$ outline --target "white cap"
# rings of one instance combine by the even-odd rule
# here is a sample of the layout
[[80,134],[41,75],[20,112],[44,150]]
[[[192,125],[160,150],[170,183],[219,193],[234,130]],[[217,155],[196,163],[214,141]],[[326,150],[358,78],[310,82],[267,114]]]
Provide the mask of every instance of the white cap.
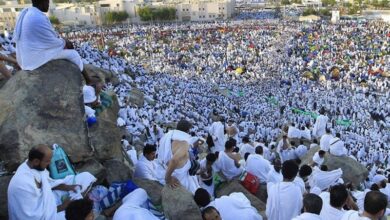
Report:
[[84,85],[83,90],[84,99],[84,103],[90,103],[94,102],[97,98],[95,93],[95,89],[92,86]]

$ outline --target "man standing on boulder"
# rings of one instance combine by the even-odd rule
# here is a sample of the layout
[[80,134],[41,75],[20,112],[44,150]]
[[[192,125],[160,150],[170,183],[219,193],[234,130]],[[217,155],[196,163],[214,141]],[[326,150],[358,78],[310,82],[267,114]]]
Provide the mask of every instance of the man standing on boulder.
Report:
[[192,126],[191,123],[185,120],[180,120],[177,125],[177,129],[170,131],[162,137],[158,150],[158,158],[157,175],[160,183],[167,184],[173,188],[177,187],[181,185],[190,192],[194,194],[196,190],[200,187],[196,176],[191,176],[189,173],[192,164],[189,157],[189,149],[191,144],[191,137],[188,133]]
[[71,42],[61,38],[59,36],[54,30],[48,18],[44,13],[48,12],[49,6],[49,0],[32,0],[33,7],[26,8],[19,15],[14,31],[13,40],[16,44],[16,55],[17,61],[22,70],[34,70],[52,60],[61,59],[65,59],[77,65],[87,81],[90,80],[89,79],[84,69],[82,60],[80,56],[74,48]]

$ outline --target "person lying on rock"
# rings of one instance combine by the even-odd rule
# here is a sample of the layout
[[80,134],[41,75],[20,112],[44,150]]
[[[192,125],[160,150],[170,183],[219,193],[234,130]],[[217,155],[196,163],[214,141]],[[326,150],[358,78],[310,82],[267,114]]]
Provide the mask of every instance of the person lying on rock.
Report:
[[221,216],[217,209],[216,208],[212,206],[209,206],[203,210],[202,213],[202,219],[205,220],[222,220]]
[[28,156],[28,160],[22,163],[18,168],[11,180],[8,187],[8,205],[9,219],[12,220],[38,219],[45,220],[65,220],[65,210],[71,201],[83,198],[83,194],[96,179],[94,176],[87,172],[80,173],[75,176],[70,175],[62,179],[55,180],[50,178],[47,168],[51,162],[53,152],[47,145],[39,145],[30,149]]
[[115,212],[114,217],[113,215],[113,220],[157,220],[160,218],[158,218],[152,214],[153,213],[148,210],[148,206],[147,199],[148,201],[148,196],[145,190],[141,188],[138,188],[124,197],[122,200],[122,204]]
[[[214,207],[219,212],[220,216],[223,220],[235,220],[240,219],[244,216],[246,220],[262,220],[262,216],[258,212],[251,204],[250,200],[241,192],[234,192],[227,196],[223,196],[212,201],[208,191],[200,187],[195,193],[194,198],[195,202],[201,209],[203,208]],[[207,220],[211,220],[218,219],[209,215],[203,215]]]
[[200,187],[196,176],[192,176],[188,173],[191,167],[191,163],[189,155],[189,150],[191,142],[191,137],[188,133],[192,127],[191,123],[185,120],[182,120],[178,122],[176,130],[172,130],[165,134],[160,141],[158,152],[157,163],[157,174],[159,182],[164,185],[166,184],[174,188],[175,188],[181,185],[190,192],[194,194],[196,190]]
[[32,0],[32,7],[25,8],[18,17],[14,32],[12,41],[16,43],[16,55],[17,61],[22,70],[34,70],[52,60],[63,59],[67,60],[77,65],[80,70],[87,81],[89,81],[89,77],[84,70],[83,62],[80,56],[74,48],[70,41],[60,38],[58,34],[55,32],[49,19],[44,13],[47,13],[49,8],[49,0]]

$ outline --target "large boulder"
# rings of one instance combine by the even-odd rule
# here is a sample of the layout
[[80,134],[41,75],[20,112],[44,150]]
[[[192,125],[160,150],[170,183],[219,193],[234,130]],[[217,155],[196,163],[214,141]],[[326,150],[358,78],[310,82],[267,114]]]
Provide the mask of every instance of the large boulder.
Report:
[[91,155],[91,149],[88,143],[86,128],[84,121],[84,110],[81,90],[82,86],[81,74],[77,66],[67,61],[61,60],[52,61],[33,71],[20,71],[8,81],[0,90],[0,160],[4,161],[7,171],[14,171],[18,166],[27,156],[30,148],[38,144],[46,144],[51,145],[56,142],[61,145],[69,155],[74,162],[78,162]]
[[133,87],[130,91],[128,97],[127,103],[138,106],[138,107],[142,107],[144,104],[145,100],[144,93],[140,89]]
[[109,184],[111,184],[113,182],[120,181],[118,182],[124,181],[128,181],[126,180],[132,179],[133,173],[131,169],[123,162],[121,160],[115,159],[111,159],[113,160],[108,160],[103,163],[103,166],[106,168],[107,172],[107,176],[106,178]]
[[107,160],[111,159],[116,158],[122,159],[121,146],[120,140],[124,132],[116,125],[117,115],[119,108],[116,96],[114,94],[107,92],[112,97],[113,103],[111,107],[106,109],[98,115],[98,122],[89,129],[89,134],[91,143],[95,150],[95,155],[98,160]]
[[232,181],[223,183],[216,191],[216,196],[217,198],[225,195],[227,196],[234,192],[240,192],[244,194],[249,200],[250,201],[252,206],[255,207],[262,216],[265,217],[266,204],[263,202],[258,198],[243,187],[239,181],[235,180]]
[[[332,155],[328,153],[325,156],[324,162],[323,164],[327,166],[329,170],[334,170],[340,168],[342,169],[343,173],[342,177],[345,182],[352,182],[356,186],[363,182],[368,176],[368,169],[358,162],[351,158],[346,156],[340,156],[342,157]],[[316,152],[320,150],[320,147],[316,147],[309,150],[307,154],[302,158],[302,164],[312,164],[313,162],[312,158]]]
[[8,219],[8,211],[7,192],[9,183],[12,177],[13,176],[0,176],[0,219]]
[[181,186],[177,188],[173,189],[168,186],[164,186],[162,193],[162,203],[165,216],[166,217],[171,220],[198,220],[202,219],[200,210],[194,200],[193,195],[182,187]]
[[157,181],[148,180],[146,179],[134,178],[133,181],[137,186],[144,189],[147,193],[151,201],[154,205],[161,205],[162,203],[162,193],[163,185],[162,185]]
[[98,81],[105,83],[111,83],[115,86],[119,84],[119,81],[115,74],[112,72],[105,70],[102,69],[89,64],[85,64],[87,65],[84,65],[84,69],[85,69],[88,75],[92,80],[94,79],[98,79]]
[[105,167],[100,163],[96,160],[92,158],[90,158],[84,162],[77,164],[76,169],[79,173],[84,172],[88,172],[90,173],[97,178],[97,183],[103,183],[107,176],[107,171]]

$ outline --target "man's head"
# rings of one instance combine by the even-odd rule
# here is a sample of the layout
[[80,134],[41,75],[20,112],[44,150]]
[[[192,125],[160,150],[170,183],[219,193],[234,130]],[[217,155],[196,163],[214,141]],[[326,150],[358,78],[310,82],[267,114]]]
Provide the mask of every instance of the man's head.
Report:
[[304,211],[310,213],[316,214],[319,215],[321,211],[323,202],[322,201],[321,197],[318,196],[318,195],[311,193],[309,193],[305,195],[303,201]]
[[364,212],[369,214],[377,219],[381,218],[384,214],[386,210],[388,202],[387,200],[387,196],[384,194],[378,191],[371,191],[366,194],[364,201]]
[[339,184],[330,188],[330,205],[335,208],[342,208],[345,204],[347,200],[349,195],[347,190],[345,186],[343,184]]
[[210,196],[206,189],[200,188],[198,188],[195,193],[194,196],[194,200],[199,207],[205,207],[209,204],[211,200],[210,201]]
[[221,216],[220,215],[220,214],[217,209],[212,206],[210,206],[206,208],[202,211],[202,219],[205,220],[222,220]]
[[185,120],[180,120],[177,125],[176,129],[182,131],[186,133],[190,133],[189,132],[192,127],[192,125],[189,121]]
[[153,161],[155,159],[156,155],[156,145],[146,144],[144,148],[143,149],[143,154],[146,159],[150,161]]
[[263,147],[261,146],[257,146],[255,149],[255,153],[261,155],[263,155]]
[[285,180],[290,181],[292,181],[296,176],[298,172],[299,168],[295,161],[291,160],[288,160],[284,162],[282,166],[282,174]]
[[318,154],[320,158],[324,158],[326,152],[322,150],[320,150]]
[[214,153],[210,153],[206,156],[206,160],[207,164],[213,165],[212,164],[217,160],[217,157]]
[[93,204],[91,200],[85,199],[79,199],[81,200],[76,200],[71,202],[67,208],[66,207],[65,214],[66,220],[92,220],[94,219],[94,215],[92,210],[93,206]]
[[28,166],[29,164],[30,168],[35,169],[39,171],[42,171],[46,169],[50,164],[52,156],[52,150],[46,145],[39,145],[35,147],[34,147],[29,151],[28,160]]
[[273,165],[276,172],[280,173],[282,167],[281,160],[279,159],[275,159]]
[[41,11],[45,13],[48,12],[49,8],[49,0],[32,0],[32,5],[37,8]]
[[311,175],[312,171],[312,169],[309,165],[305,164],[304,165],[303,164],[299,170],[299,175],[301,178],[305,178]]
[[231,138],[230,139],[226,141],[225,146],[225,150],[230,151],[234,150],[235,146],[236,148],[237,142],[235,139]]
[[242,138],[242,142],[245,143],[249,143],[249,138],[250,137],[246,136]]

